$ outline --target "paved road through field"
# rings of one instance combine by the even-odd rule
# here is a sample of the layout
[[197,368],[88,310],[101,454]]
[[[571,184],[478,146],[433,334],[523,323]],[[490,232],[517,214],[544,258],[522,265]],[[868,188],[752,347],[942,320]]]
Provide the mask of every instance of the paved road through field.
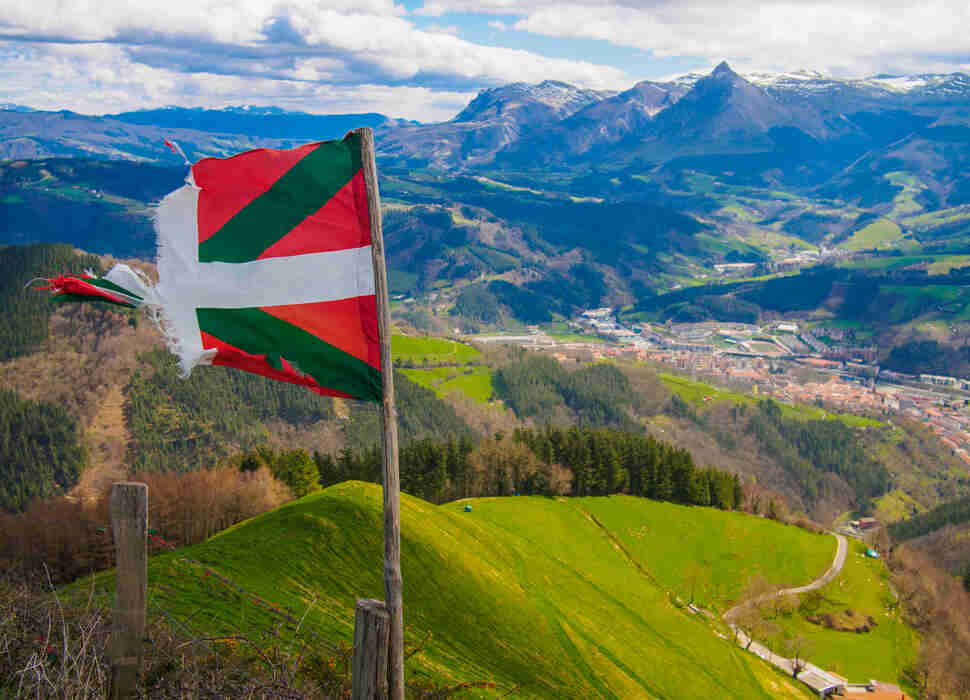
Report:
[[844,565],[847,556],[848,546],[845,536],[835,533],[831,533],[837,540],[837,550],[832,564],[822,576],[807,585],[797,587],[782,589],[776,592],[767,594],[756,599],[742,603],[728,610],[723,617],[729,622],[744,607],[761,603],[776,597],[799,594],[820,588],[830,582],[839,575]]
[[[787,595],[795,595],[820,588],[830,582],[839,575],[846,561],[848,546],[845,536],[835,533],[829,533],[836,537],[838,543],[835,557],[831,566],[822,576],[807,585],[784,589],[774,593],[762,596],[752,601],[748,601],[732,608],[724,614],[724,618],[729,624],[735,635],[735,640],[741,646],[777,667],[788,675],[794,675],[794,660],[774,653],[765,646],[758,642],[750,639],[744,632],[731,623],[732,617],[745,607],[751,605],[760,603],[775,597]],[[819,671],[816,667],[800,658],[800,664],[802,668]]]

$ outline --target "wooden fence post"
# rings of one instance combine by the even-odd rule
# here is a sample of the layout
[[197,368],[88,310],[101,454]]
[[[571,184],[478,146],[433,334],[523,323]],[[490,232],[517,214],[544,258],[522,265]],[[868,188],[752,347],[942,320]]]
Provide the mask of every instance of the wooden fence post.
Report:
[[147,569],[148,489],[144,483],[122,482],[113,484],[110,500],[111,525],[116,551],[116,596],[113,614],[113,626],[109,654],[111,670],[110,700],[122,700],[134,697],[137,675],[141,662],[146,617]]
[[354,651],[352,667],[352,700],[387,700],[389,691],[388,678],[389,641],[390,637],[390,617],[385,604],[381,601],[370,599],[359,599],[356,604],[354,642]]

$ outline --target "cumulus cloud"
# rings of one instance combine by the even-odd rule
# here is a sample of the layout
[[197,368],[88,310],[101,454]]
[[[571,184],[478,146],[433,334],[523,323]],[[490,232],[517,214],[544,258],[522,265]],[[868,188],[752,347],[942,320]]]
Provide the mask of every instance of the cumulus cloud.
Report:
[[[451,118],[479,89],[513,81],[538,82],[549,78],[598,89],[623,89],[647,75],[633,75],[583,54],[568,57],[568,39],[598,39],[635,50],[639,56],[684,58],[692,66],[728,59],[737,69],[812,69],[835,74],[969,70],[970,46],[963,29],[970,24],[970,5],[954,0],[927,0],[919,5],[901,0],[846,0],[755,2],[638,0],[429,0],[412,12],[393,0],[168,0],[161,4],[115,0],[15,0],[0,5],[0,101],[92,112],[165,104],[276,104],[315,111],[378,111],[394,116],[430,120]],[[535,51],[480,44],[465,38],[468,14],[482,15],[493,35],[509,30],[563,39],[554,58]],[[435,24],[419,28],[413,15],[435,16]]]
[[[314,0],[168,0],[163,6],[119,0],[76,0],[66,13],[60,0],[23,0],[0,7],[0,38],[12,42],[31,42],[50,65],[62,65],[63,52],[52,47],[98,46],[111,57],[100,72],[114,70],[120,61],[147,80],[170,80],[172,75],[222,75],[219,85],[233,83],[232,78],[280,82],[280,91],[291,90],[290,83],[341,85],[384,85],[390,88],[426,88],[437,94],[457,94],[516,80],[536,82],[551,78],[595,88],[626,87],[634,80],[618,68],[581,60],[547,57],[528,51],[481,45],[459,38],[458,27],[448,23],[420,30],[407,18],[405,10],[391,0],[334,0],[324,4]],[[0,97],[11,99],[9,86],[0,86]],[[77,47],[72,55],[81,61],[86,52]],[[85,68],[97,69],[96,62],[84,61]],[[78,74],[73,81],[90,82]],[[117,87],[129,82],[121,75]],[[393,110],[392,116],[412,116]]]
[[[49,110],[70,109],[84,113],[101,114],[178,104],[189,107],[220,107],[242,104],[280,107],[317,113],[381,112],[393,116],[424,121],[440,121],[450,118],[467,104],[475,93],[431,89],[417,86],[395,86],[364,83],[355,85],[331,84],[295,79],[218,74],[214,72],[185,73],[132,61],[124,47],[110,44],[52,45],[9,43],[0,45],[0,100]],[[298,64],[294,72],[305,70],[318,72],[321,67]]]
[[556,37],[595,39],[650,52],[657,57],[689,57],[714,62],[726,58],[740,66],[785,70],[803,68],[832,73],[858,75],[877,72],[949,71],[965,69],[970,61],[970,44],[965,29],[970,23],[970,6],[964,0],[928,0],[918,3],[895,0],[841,0],[835,1],[793,0],[770,2],[743,0],[728,3],[710,0],[686,3],[669,0],[587,0],[566,3],[549,0],[427,0],[418,13],[439,17],[450,12],[478,12],[518,16],[512,28],[526,32]]

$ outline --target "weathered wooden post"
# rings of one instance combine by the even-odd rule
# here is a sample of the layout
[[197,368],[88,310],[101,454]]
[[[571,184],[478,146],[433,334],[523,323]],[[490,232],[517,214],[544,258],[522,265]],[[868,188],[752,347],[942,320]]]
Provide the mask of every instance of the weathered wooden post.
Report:
[[388,678],[389,645],[390,637],[390,616],[384,602],[372,599],[359,599],[356,604],[354,640],[354,653],[352,667],[352,700],[387,700],[389,691]]
[[373,134],[369,126],[358,129],[361,139],[361,154],[370,220],[372,256],[375,274],[375,291],[381,351],[381,369],[383,400],[380,413],[382,429],[384,539],[384,582],[386,611],[390,617],[390,638],[388,650],[388,679],[390,700],[404,700],[405,692],[403,638],[403,586],[400,559],[400,486],[397,420],[394,395],[391,328],[386,268],[382,234],[382,223]]
[[146,621],[147,573],[148,488],[144,483],[122,482],[113,484],[110,500],[111,525],[116,551],[116,570],[117,580],[112,633],[109,655],[111,666],[111,681],[109,697],[113,700],[123,700],[134,697],[137,674],[142,660],[142,646]]

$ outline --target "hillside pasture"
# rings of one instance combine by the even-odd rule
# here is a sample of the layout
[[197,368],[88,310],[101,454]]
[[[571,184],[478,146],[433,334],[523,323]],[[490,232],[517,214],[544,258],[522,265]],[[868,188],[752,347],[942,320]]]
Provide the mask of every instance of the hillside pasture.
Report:
[[442,367],[430,369],[403,369],[404,374],[413,381],[434,391],[438,396],[443,397],[452,392],[459,392],[465,394],[479,403],[486,403],[490,401],[493,393],[492,374],[487,368],[475,366],[465,367]]
[[443,338],[410,336],[395,334],[392,337],[392,355],[396,361],[417,364],[461,365],[477,360],[481,353],[475,348],[457,341]]
[[761,574],[771,583],[784,587],[801,585],[816,578],[831,564],[835,549],[835,539],[829,535],[815,535],[795,527],[739,513],[721,511],[713,508],[693,508],[621,495],[604,498],[577,498],[577,506],[589,512],[651,576],[682,599],[721,613],[736,602],[750,577]]
[[[407,644],[425,643],[422,651],[407,662],[410,679],[431,677],[441,683],[492,681],[499,687],[472,692],[480,697],[559,698],[761,698],[810,696],[725,639],[716,636],[706,618],[690,615],[665,583],[680,580],[702,551],[712,563],[729,560],[735,555],[773,580],[793,580],[803,572],[811,576],[826,553],[814,545],[823,538],[757,518],[622,498],[570,500],[533,497],[483,498],[437,506],[402,495],[402,557]],[[351,642],[355,598],[383,598],[381,487],[348,481],[233,527],[200,545],[151,558],[149,565],[149,601],[199,634],[258,636],[277,627],[286,645],[300,619],[302,637]],[[664,543],[665,561],[631,545],[632,556],[615,544],[627,537],[624,531],[644,525]],[[741,542],[772,543],[780,533],[782,544],[767,553],[755,546],[743,552]],[[108,595],[114,588],[111,572],[96,576],[97,587]],[[724,574],[725,590],[737,588],[738,569]],[[714,535],[718,524],[729,524],[733,540]],[[683,525],[667,536],[659,524],[673,520]],[[604,526],[593,521],[591,511],[604,516]],[[84,596],[90,584],[81,581],[76,590]],[[776,555],[778,547],[790,550],[787,559]]]
[[[658,373],[658,377],[665,387],[677,394],[687,402],[699,407],[704,405],[707,399],[713,401],[727,401],[740,404],[756,405],[759,398],[750,394],[743,394],[722,389],[683,377],[666,373]],[[836,419],[851,427],[878,427],[884,425],[881,421],[851,414],[833,414],[815,406],[777,402],[781,410],[783,417],[804,420],[813,420]]]
[[841,247],[851,251],[895,247],[902,239],[902,231],[898,224],[888,219],[881,218],[855,232]]
[[[808,641],[807,656],[813,663],[848,678],[852,682],[864,682],[874,678],[891,682],[904,682],[903,669],[914,661],[918,644],[918,635],[902,621],[898,605],[890,588],[888,573],[882,561],[866,558],[864,543],[850,539],[850,549],[841,575],[820,590],[820,596],[802,595],[800,608],[790,616],[778,615],[771,620],[780,627],[781,633],[775,641],[780,653],[784,653],[784,637],[802,637]],[[877,624],[870,631],[862,633],[834,630],[811,622],[806,618],[826,614],[861,623],[865,618],[871,616]]]

